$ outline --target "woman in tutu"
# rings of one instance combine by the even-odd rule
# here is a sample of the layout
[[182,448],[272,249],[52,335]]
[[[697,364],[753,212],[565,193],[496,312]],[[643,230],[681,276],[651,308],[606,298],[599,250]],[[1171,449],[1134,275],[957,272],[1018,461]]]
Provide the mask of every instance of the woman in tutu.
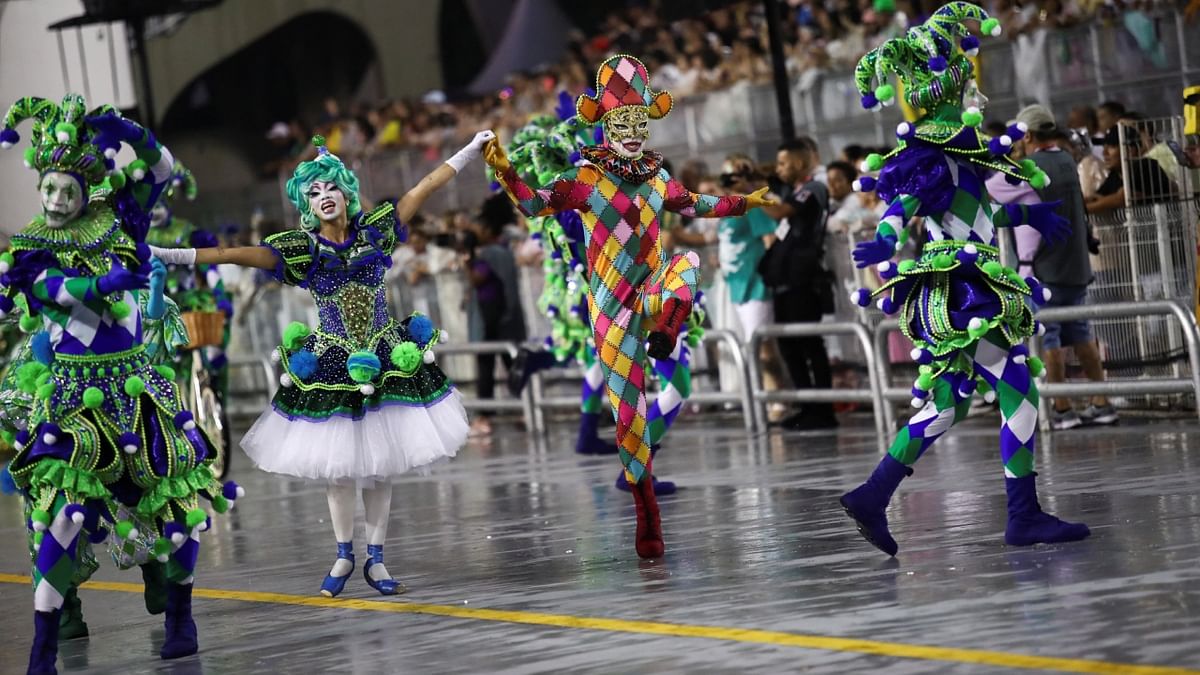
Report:
[[495,134],[485,131],[400,199],[364,212],[360,207],[357,177],[315,137],[319,156],[299,165],[286,187],[289,198],[301,213],[301,228],[269,236],[258,247],[152,250],[166,262],[178,264],[235,264],[269,270],[279,282],[308,289],[318,305],[319,326],[314,330],[295,322],[284,333],[283,344],[275,353],[285,370],[272,405],[249,430],[240,445],[262,470],[328,482],[327,492],[338,557],[319,592],[329,598],[339,594],[356,566],[352,542],[357,487],[362,487],[368,542],[364,576],[368,584],[385,596],[403,592],[404,586],[384,568],[383,556],[394,477],[455,455],[468,436],[467,418],[457,392],[434,362],[432,348],[440,336],[426,317],[417,314],[398,322],[388,315],[384,279],[394,248],[408,239],[407,223],[427,197],[457,174]]

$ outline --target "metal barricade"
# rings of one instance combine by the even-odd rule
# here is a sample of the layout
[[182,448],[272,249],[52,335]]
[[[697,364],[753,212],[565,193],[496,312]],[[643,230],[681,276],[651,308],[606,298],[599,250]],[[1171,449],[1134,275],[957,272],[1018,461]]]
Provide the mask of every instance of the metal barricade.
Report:
[[[492,399],[486,400],[475,397],[462,396],[463,406],[469,410],[521,410],[526,428],[537,430],[532,397],[527,388],[518,400],[504,399]],[[466,343],[445,343],[435,347],[435,352],[439,355],[466,354],[506,354],[515,359],[519,351],[518,345],[512,342],[500,341],[482,341]]]
[[[744,427],[747,432],[753,432],[758,428],[756,424],[749,372],[743,346],[734,332],[724,329],[706,329],[702,343],[714,342],[725,345],[730,352],[739,386],[737,393],[720,391],[700,392],[693,391],[684,403],[709,404],[718,405],[732,403],[739,404],[743,417]],[[544,373],[536,373],[532,376],[528,389],[532,394],[534,422],[533,428],[540,432],[546,431],[545,411],[579,409],[580,396],[546,396]],[[653,387],[657,382],[651,378],[647,383]]]
[[[867,402],[872,404],[877,438],[881,451],[886,448],[888,429],[885,425],[883,415],[885,404],[877,362],[879,357],[872,347],[871,335],[863,324],[856,322],[818,323],[772,324],[761,326],[755,330],[745,348],[748,362],[755,364],[748,369],[752,392],[756,424],[759,429],[767,429],[767,413],[766,404],[772,402],[825,402],[844,401]],[[827,335],[853,335],[858,341],[863,351],[868,369],[868,389],[809,389],[771,392],[764,390],[758,359],[759,347],[762,341],[769,338],[804,337],[823,337]]]

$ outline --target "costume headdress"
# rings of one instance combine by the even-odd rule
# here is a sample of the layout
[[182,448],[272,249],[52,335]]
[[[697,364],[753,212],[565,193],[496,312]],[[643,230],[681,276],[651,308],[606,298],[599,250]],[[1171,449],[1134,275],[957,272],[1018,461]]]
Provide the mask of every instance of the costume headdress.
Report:
[[30,136],[31,146],[24,152],[25,164],[42,175],[51,171],[73,174],[85,181],[88,187],[93,187],[102,182],[113,165],[112,158],[116,151],[115,146],[109,154],[95,142],[97,134],[86,123],[86,118],[114,112],[111,106],[103,106],[87,112],[83,97],[76,94],[67,94],[60,104],[38,97],[24,97],[15,102],[5,115],[3,128],[0,132],[0,147],[10,147],[21,140],[15,128],[26,119],[34,121]]
[[[921,25],[910,28],[905,36],[891,39],[862,57],[856,68],[855,79],[865,109],[874,109],[883,104],[890,104],[895,97],[895,90],[888,77],[894,73],[903,86],[907,101],[913,108],[930,110],[940,103],[958,104],[963,87],[973,76],[973,67],[969,58],[978,53],[979,41],[962,22],[969,20],[979,21],[984,35],[997,36],[1001,33],[1000,22],[975,5],[958,1],[943,6]],[[975,123],[983,121],[981,115]]]
[[615,55],[605,60],[597,71],[595,96],[584,94],[576,100],[576,112],[583,121],[592,124],[598,123],[612,110],[628,106],[642,106],[647,108],[650,119],[661,119],[669,113],[673,106],[673,99],[667,91],[654,92],[650,87],[650,77],[646,67],[640,60],[628,55]]
[[176,160],[173,165],[171,179],[161,198],[168,204],[181,197],[189,201],[195,200],[198,190],[197,183],[194,176],[180,161]]
[[317,157],[299,164],[286,185],[286,193],[289,199],[301,213],[301,224],[305,229],[314,230],[319,228],[320,222],[311,211],[306,191],[317,180],[334,182],[345,195],[347,214],[352,217],[362,210],[359,198],[359,182],[354,173],[344,165],[341,159],[327,149],[324,136],[314,135],[311,142],[317,149]]

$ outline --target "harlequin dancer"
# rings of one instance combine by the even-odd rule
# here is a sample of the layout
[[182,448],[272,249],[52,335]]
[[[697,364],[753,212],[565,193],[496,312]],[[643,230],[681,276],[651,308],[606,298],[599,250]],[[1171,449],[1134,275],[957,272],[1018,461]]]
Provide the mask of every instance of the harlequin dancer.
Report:
[[585,161],[537,189],[529,187],[512,167],[498,141],[488,143],[484,156],[513,200],[527,216],[542,216],[568,210],[579,210],[583,220],[589,294],[589,313],[595,342],[616,423],[616,440],[628,483],[633,486],[638,522],[635,546],[640,557],[660,557],[664,551],[659,512],[651,481],[651,426],[648,422],[644,360],[670,358],[691,312],[699,279],[699,259],[694,252],[667,259],[660,236],[658,214],[663,208],[693,217],[725,217],[768,203],[764,189],[747,196],[719,197],[693,194],[665,171],[661,154],[643,150],[650,120],[664,117],[673,106],[669,93],[651,91],[646,67],[634,57],[618,55],[605,60],[597,74],[596,96],[582,95],[575,104],[579,118],[587,124],[604,123],[605,145],[581,149]]
[[[533,352],[523,351],[514,369],[520,377],[519,389],[533,372],[561,364],[580,363],[584,368],[581,396],[581,415],[575,450],[582,454],[617,454],[616,444],[601,439],[597,429],[603,405],[604,380],[587,317],[587,287],[583,272],[585,268],[584,227],[579,213],[565,210],[552,216],[533,217],[527,221],[531,237],[541,242],[544,252],[545,285],[537,307],[549,317],[553,328],[545,341],[545,351]],[[571,168],[580,157],[579,149],[596,143],[592,125],[579,122],[572,99],[561,93],[558,119],[548,115],[538,116],[516,133],[508,151],[511,164],[526,183],[549,182],[556,175]],[[652,456],[657,455],[658,443],[680,411],[691,391],[690,350],[703,336],[701,294],[697,295],[687,330],[679,335],[675,352],[663,359],[649,359],[660,382],[660,392],[647,412]],[[676,492],[675,483],[651,477],[655,495],[667,495]],[[623,469],[618,474],[615,486],[625,491],[631,490]]]
[[[888,529],[885,511],[893,492],[923,452],[954,424],[967,416],[976,387],[999,399],[1002,419],[1000,446],[1008,497],[1007,543],[1014,545],[1074,541],[1089,536],[1087,525],[1064,522],[1040,510],[1033,473],[1038,395],[1035,379],[1043,368],[1023,344],[1038,328],[1024,297],[1043,303],[1049,294],[1033,277],[1023,278],[999,262],[994,228],[1029,224],[1051,242],[1064,236],[1067,223],[1053,213],[1054,204],[999,206],[983,187],[986,171],[1001,171],[1011,181],[1043,186],[1048,178],[1029,161],[1016,165],[1006,155],[1025,130],[1014,125],[1004,135],[987,141],[978,131],[985,99],[977,90],[969,57],[980,45],[962,22],[979,21],[984,34],[998,36],[1001,25],[977,6],[957,1],[940,8],[928,21],[867,54],[857,65],[856,82],[867,109],[892,100],[896,94],[886,78],[893,72],[901,79],[909,105],[926,112],[917,122],[898,127],[899,148],[886,157],[868,157],[867,169],[882,170],[878,180],[860,179],[861,189],[874,189],[889,206],[873,240],[859,244],[852,254],[859,267],[877,263],[886,284],[875,293],[885,314],[899,313],[902,332],[916,344],[913,355],[920,367],[912,405],[920,409],[900,433],[868,481],[840,499],[866,540],[891,556],[899,549]],[[892,264],[904,225],[913,217],[924,217],[928,240],[920,260]],[[855,292],[854,300],[865,307],[871,295],[864,289]]]
[[[226,315],[225,331],[222,346],[205,347],[203,354],[205,366],[213,375],[223,403],[228,381],[228,362],[225,352],[229,339],[233,305],[217,267],[211,264],[194,267],[172,266],[167,277],[166,293],[183,312],[207,312],[220,311]],[[173,207],[181,199],[194,200],[197,194],[197,183],[192,173],[177,160],[173,166],[171,180],[151,212],[151,226],[146,240],[149,245],[161,248],[195,247],[200,248],[217,246],[217,238],[213,233],[195,227],[191,222],[175,215]]]
[[341,592],[356,566],[352,540],[358,487],[362,486],[368,544],[363,574],[367,584],[383,595],[403,593],[406,587],[385,568],[383,548],[387,533],[394,477],[455,455],[466,441],[470,429],[458,393],[434,362],[433,348],[440,336],[426,316],[416,314],[398,323],[388,315],[383,277],[395,248],[408,239],[407,222],[426,199],[476,157],[492,132],[480,132],[475,139],[396,202],[387,202],[368,212],[360,208],[358,179],[316,136],[317,158],[301,163],[287,184],[287,195],[301,214],[301,228],[269,236],[257,247],[152,250],[166,261],[175,264],[235,264],[272,271],[277,281],[307,289],[317,302],[320,324],[315,331],[295,322],[284,333],[282,347],[275,352],[285,370],[271,409],[263,413],[240,443],[259,468],[275,473],[328,482],[327,495],[337,548],[337,559],[320,587],[320,594],[333,598]]
[[[152,530],[152,555],[166,565],[166,637],[159,655],[168,660],[197,652],[197,629],[191,615],[191,597],[200,533],[208,528],[208,517],[198,498],[209,498],[220,513],[240,494],[236,484],[219,485],[211,474],[212,446],[179,403],[172,377],[152,367],[143,344],[142,290],[149,286],[150,259],[144,239],[149,209],[169,177],[172,158],[153,135],[105,105],[86,114],[83,98],[68,94],[61,106],[40,98],[23,98],[5,116],[0,142],[9,146],[20,140],[15,128],[23,119],[32,119],[31,147],[25,153],[26,162],[38,172],[44,212],[13,238],[12,254],[0,258],[5,288],[0,298],[0,310],[10,312],[19,293],[26,303],[25,330],[45,327],[49,336],[49,366],[34,360],[19,375],[25,389],[35,391],[34,411],[26,428],[15,436],[18,453],[8,468],[30,505],[36,560],[33,571],[36,631],[29,664],[30,673],[54,673],[60,612],[75,575],[79,537],[98,542],[110,535],[105,520],[119,543],[139,540],[138,524]],[[121,143],[134,147],[138,157],[124,172],[115,171],[107,178],[114,191],[103,199],[89,191],[103,182]]]

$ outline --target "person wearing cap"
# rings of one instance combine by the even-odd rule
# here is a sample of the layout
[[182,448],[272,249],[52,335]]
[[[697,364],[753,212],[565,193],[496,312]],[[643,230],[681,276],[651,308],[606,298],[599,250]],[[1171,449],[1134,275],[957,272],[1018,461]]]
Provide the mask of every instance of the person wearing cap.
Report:
[[[1028,136],[1022,141],[1025,156],[1034,162],[1051,180],[1039,190],[1028,186],[1028,192],[1039,202],[1058,202],[1056,212],[1071,224],[1071,233],[1064,241],[1054,244],[1044,241],[1036,231],[1026,226],[1017,228],[1018,251],[1023,274],[1028,267],[1051,293],[1047,307],[1066,307],[1084,305],[1087,300],[1087,289],[1093,278],[1089,255],[1089,230],[1076,162],[1070,153],[1062,151],[1059,143],[1065,132],[1058,127],[1051,112],[1042,105],[1031,105],[1020,111],[1016,120],[1029,128]],[[1099,382],[1105,379],[1099,351],[1086,320],[1047,322],[1043,343],[1048,382],[1065,382],[1065,350],[1070,347],[1075,353],[1089,380]],[[1119,420],[1116,411],[1104,396],[1095,396],[1083,412],[1075,411],[1069,398],[1054,398],[1050,421],[1054,429],[1063,430],[1078,427],[1084,424],[1114,424]]]

